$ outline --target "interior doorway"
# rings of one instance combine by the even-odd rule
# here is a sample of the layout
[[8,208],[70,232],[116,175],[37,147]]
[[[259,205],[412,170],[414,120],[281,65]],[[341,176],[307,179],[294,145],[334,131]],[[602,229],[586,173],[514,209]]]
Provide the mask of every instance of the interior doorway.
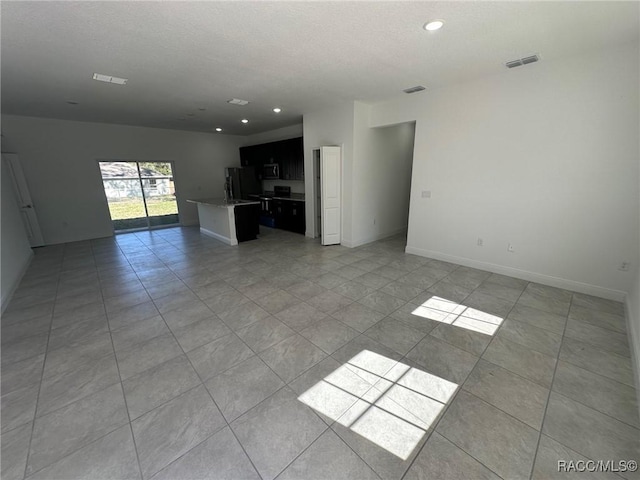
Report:
[[34,207],[20,160],[17,154],[9,153],[2,153],[2,161],[5,165],[10,176],[14,189],[15,194],[29,243],[33,247],[44,246],[44,241],[37,215]]
[[103,161],[99,161],[99,165],[104,189],[114,230],[118,232],[178,225],[180,223],[176,195],[172,162]]

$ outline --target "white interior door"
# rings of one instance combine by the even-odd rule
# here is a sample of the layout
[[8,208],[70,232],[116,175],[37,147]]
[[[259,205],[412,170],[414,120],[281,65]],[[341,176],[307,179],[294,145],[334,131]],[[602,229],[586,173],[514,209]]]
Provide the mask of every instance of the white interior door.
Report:
[[341,240],[341,148],[334,146],[324,146],[320,148],[321,190],[321,241],[322,245],[327,245],[340,244]]
[[17,200],[21,213],[28,239],[32,247],[43,246],[44,242],[37,216],[28,188],[27,184],[18,155],[9,153],[2,153],[2,158],[7,164],[12,180]]

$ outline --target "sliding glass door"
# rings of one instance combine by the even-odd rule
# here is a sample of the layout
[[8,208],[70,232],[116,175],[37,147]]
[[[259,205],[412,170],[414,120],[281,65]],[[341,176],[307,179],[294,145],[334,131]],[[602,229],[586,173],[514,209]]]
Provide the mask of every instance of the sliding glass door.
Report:
[[179,224],[179,220],[173,175],[173,167],[171,162],[134,162],[130,161],[112,162],[104,162],[99,162],[103,185],[115,231],[151,228],[155,227]]

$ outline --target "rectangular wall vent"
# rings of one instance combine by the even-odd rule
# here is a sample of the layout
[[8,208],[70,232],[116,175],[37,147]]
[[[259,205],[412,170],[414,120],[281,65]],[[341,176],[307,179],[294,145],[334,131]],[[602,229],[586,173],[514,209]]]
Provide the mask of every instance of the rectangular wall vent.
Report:
[[402,90],[406,93],[409,94],[425,90],[425,87],[423,86],[415,86],[413,87]]
[[245,100],[233,98],[229,100],[226,102],[230,104],[244,106],[250,103],[250,102]]
[[113,76],[96,73],[93,74],[93,79],[99,81],[121,85],[126,85],[128,81],[128,79]]
[[531,55],[526,57],[506,62],[505,65],[508,68],[513,68],[524,65],[537,62],[539,61],[539,56],[537,55]]

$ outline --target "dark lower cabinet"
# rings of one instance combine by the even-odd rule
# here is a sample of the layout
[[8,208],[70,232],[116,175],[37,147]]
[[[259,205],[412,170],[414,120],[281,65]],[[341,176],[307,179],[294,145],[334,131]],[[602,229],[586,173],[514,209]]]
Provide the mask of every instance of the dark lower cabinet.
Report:
[[275,227],[278,228],[294,232],[304,234],[306,230],[305,217],[305,203],[300,201],[286,200],[282,200],[274,199],[274,207]]
[[260,204],[252,204],[250,205],[238,205],[234,206],[234,214],[236,226],[236,234],[238,242],[242,242],[256,239],[259,233],[259,226]]
[[305,234],[306,229],[305,216],[305,203],[298,201],[290,201],[291,207],[291,230],[298,233]]

